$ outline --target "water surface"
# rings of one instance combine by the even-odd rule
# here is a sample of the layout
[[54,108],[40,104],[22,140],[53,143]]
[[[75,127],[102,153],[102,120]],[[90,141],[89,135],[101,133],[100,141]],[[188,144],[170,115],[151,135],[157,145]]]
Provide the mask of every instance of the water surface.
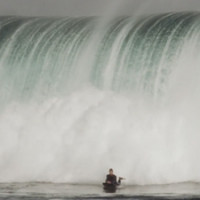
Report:
[[58,183],[0,183],[0,199],[15,200],[27,199],[33,200],[45,200],[49,199],[53,200],[70,199],[116,199],[200,199],[200,184],[192,183],[186,183],[163,185],[139,186],[129,186],[124,184],[118,189],[116,193],[105,193],[102,188],[101,184],[97,185],[86,185]]

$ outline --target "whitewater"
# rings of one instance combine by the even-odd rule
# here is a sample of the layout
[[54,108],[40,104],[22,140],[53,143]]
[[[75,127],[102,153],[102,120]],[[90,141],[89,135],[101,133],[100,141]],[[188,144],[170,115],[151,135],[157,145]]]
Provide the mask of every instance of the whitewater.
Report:
[[164,184],[182,182],[200,182],[200,164],[198,153],[200,149],[200,125],[199,121],[200,111],[200,42],[200,14],[195,12],[184,12],[146,16],[136,19],[132,17],[118,17],[102,25],[99,18],[93,17],[69,18],[21,17],[0,17],[0,182],[50,182],[99,184],[103,182],[108,169],[112,167],[117,175],[126,177],[126,184],[137,185]]

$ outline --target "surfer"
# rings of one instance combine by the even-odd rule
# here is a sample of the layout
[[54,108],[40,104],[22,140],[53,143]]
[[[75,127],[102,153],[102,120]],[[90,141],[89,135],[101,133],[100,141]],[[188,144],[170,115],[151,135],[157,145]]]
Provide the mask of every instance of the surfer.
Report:
[[106,181],[105,182],[106,184],[119,185],[121,184],[121,180],[124,178],[119,177],[118,182],[117,179],[116,175],[114,175],[112,167],[110,170],[109,168],[109,173],[106,177]]
[[121,184],[121,180],[125,178],[119,177],[118,181],[117,182],[117,178],[115,174],[114,176],[113,169],[109,169],[109,173],[106,177],[105,183],[103,183],[104,189],[104,191],[110,193],[114,193],[119,185]]

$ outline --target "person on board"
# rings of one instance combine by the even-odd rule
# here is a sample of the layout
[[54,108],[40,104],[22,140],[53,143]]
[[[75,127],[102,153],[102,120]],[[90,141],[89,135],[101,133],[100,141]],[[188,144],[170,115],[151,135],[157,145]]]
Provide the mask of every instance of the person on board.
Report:
[[108,184],[116,185],[120,185],[121,184],[121,180],[124,178],[120,177],[119,178],[117,182],[117,178],[115,174],[114,176],[113,169],[111,169],[113,168],[109,169],[109,173],[106,177],[105,183]]

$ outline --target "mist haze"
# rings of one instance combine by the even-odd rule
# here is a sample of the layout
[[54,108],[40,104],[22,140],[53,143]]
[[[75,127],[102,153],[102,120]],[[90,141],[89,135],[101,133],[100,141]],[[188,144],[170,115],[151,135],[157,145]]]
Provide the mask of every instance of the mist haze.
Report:
[[111,1],[105,0],[5,0],[0,0],[0,15],[9,15],[32,16],[69,16],[73,17],[80,16],[100,16],[106,13],[113,12],[119,15],[133,15],[140,10],[140,14],[146,14],[167,12],[180,11],[200,11],[200,0],[109,0]]

